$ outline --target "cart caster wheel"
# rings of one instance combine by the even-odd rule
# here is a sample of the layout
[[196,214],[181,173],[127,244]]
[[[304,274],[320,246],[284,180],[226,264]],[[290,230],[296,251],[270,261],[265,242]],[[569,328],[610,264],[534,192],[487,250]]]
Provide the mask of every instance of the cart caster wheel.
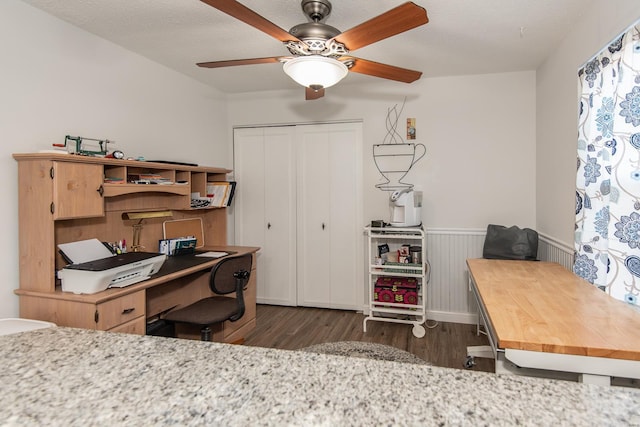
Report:
[[467,357],[464,363],[464,367],[467,369],[469,369],[473,368],[476,364],[475,360],[473,356],[467,356]]
[[413,329],[412,330],[413,335],[417,338],[421,338],[424,337],[426,332],[424,327],[421,325],[414,325]]

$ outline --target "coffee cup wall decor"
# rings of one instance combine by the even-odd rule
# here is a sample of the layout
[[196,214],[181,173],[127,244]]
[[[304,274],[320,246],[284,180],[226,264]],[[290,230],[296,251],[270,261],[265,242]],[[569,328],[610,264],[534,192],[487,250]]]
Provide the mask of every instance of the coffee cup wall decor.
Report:
[[415,163],[425,156],[426,152],[426,147],[420,143],[395,143],[391,144],[377,144],[373,146],[373,153],[374,161],[381,175],[385,178],[386,182],[377,184],[376,187],[382,190],[389,191],[399,190],[409,188],[413,188],[413,184],[401,182]]

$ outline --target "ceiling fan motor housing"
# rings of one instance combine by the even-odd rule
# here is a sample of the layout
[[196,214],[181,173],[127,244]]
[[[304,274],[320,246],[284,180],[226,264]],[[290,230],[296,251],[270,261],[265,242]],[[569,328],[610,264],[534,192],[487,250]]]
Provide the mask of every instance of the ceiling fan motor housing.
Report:
[[296,25],[289,30],[289,33],[305,43],[301,44],[293,42],[289,44],[289,50],[295,55],[323,54],[325,56],[337,56],[346,52],[342,46],[339,52],[335,52],[335,48],[330,48],[324,43],[342,33],[341,31],[332,26],[328,25],[323,22],[331,12],[331,3],[327,0],[302,0],[301,5],[303,12],[309,17],[309,22]]
[[318,22],[309,22],[307,23],[299,24],[291,28],[289,33],[301,40],[313,39],[314,40],[328,40],[342,33],[338,29],[326,24]]
[[327,18],[330,13],[332,8],[331,3],[327,0],[302,0],[301,5],[303,11],[309,18],[313,22],[322,22]]

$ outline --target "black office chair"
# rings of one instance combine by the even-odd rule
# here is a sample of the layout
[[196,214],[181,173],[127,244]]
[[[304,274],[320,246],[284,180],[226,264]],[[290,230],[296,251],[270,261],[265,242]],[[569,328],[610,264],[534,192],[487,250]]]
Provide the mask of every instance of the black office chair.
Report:
[[165,320],[170,322],[197,325],[201,327],[201,341],[211,341],[212,332],[210,326],[227,320],[237,321],[244,315],[245,305],[243,292],[248,282],[252,265],[252,254],[241,256],[224,258],[212,267],[210,278],[210,290],[217,295],[225,295],[235,292],[235,298],[216,296],[205,298],[185,307],[170,311],[164,316]]

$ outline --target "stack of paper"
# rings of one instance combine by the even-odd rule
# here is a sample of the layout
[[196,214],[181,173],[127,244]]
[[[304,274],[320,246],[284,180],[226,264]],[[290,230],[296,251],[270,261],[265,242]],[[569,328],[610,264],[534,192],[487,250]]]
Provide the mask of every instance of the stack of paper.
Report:
[[111,251],[101,242],[96,238],[86,240],[67,243],[57,245],[65,260],[73,264],[79,264],[109,257],[115,256],[115,254]]

